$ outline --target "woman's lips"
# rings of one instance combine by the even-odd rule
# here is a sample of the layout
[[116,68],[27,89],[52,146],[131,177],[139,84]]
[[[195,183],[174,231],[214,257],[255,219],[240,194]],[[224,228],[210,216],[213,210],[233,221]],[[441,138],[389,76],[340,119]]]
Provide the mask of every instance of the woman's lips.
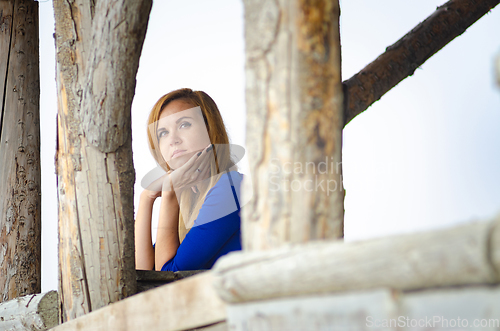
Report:
[[172,155],[172,159],[177,157],[185,153],[187,151],[185,150],[176,150]]

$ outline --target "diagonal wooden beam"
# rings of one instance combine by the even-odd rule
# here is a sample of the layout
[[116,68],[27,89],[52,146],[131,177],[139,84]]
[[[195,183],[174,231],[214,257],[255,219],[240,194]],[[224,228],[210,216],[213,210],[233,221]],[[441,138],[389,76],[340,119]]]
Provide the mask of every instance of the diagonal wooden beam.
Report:
[[430,16],[395,43],[387,48],[385,52],[359,72],[343,83],[344,89],[344,126],[361,113],[397,84],[407,77],[412,75],[418,67],[452,40],[463,33],[470,26],[494,7],[499,4],[500,0],[451,0],[440,7]]

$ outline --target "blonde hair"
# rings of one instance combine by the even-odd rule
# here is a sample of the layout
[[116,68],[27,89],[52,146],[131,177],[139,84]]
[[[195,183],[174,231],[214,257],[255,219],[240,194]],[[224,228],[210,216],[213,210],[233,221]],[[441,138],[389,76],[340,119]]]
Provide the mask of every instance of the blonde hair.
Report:
[[[175,100],[181,100],[193,105],[193,107],[199,106],[207,129],[210,141],[214,146],[214,158],[215,162],[211,162],[210,167],[210,180],[201,182],[197,184],[198,192],[194,198],[191,189],[184,190],[178,198],[180,207],[179,218],[179,240],[182,242],[196,218],[209,190],[215,185],[225,171],[234,166],[230,156],[228,134],[217,105],[209,95],[202,91],[194,91],[188,88],[182,88],[168,93],[163,96],[156,102],[151,111],[148,120],[148,128],[157,123],[164,108],[171,102]],[[147,130],[149,147],[152,154],[155,159],[167,172],[171,170],[158,148],[157,136],[150,133],[156,132],[156,126],[153,130]]]

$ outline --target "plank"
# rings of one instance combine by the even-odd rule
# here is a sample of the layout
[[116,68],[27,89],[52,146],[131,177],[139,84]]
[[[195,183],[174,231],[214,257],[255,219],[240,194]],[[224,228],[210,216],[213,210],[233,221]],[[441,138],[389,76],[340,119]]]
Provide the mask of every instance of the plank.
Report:
[[55,331],[91,330],[95,331],[116,330],[145,330],[152,331],[187,330],[224,321],[226,317],[226,306],[217,295],[212,287],[213,277],[211,272],[207,271],[200,274],[135,295],[64,323],[53,329]]
[[[255,331],[274,331],[307,330],[323,331],[336,330],[365,330],[367,322],[372,318],[377,320],[397,318],[398,307],[394,297],[394,293],[389,289],[379,289],[370,291],[353,292],[342,294],[333,294],[315,295],[275,299],[253,302],[240,303],[228,305],[228,315],[227,322],[229,330],[240,331],[250,330]],[[396,328],[384,328],[384,330],[396,330]]]
[[498,330],[500,327],[500,286],[469,286],[468,287],[445,289],[437,289],[430,291],[423,291],[412,293],[408,293],[401,302],[400,311],[399,315],[404,317],[397,322],[403,327],[411,327],[411,330],[420,331],[431,330],[441,331],[450,330],[455,328],[462,330]]
[[230,330],[239,331],[250,330],[254,331],[323,330],[410,330],[419,331],[434,330],[438,331],[453,330],[497,330],[500,326],[500,286],[468,286],[457,288],[440,288],[428,290],[405,292],[383,288],[360,291],[351,291],[343,293],[328,293],[241,303],[228,305],[227,325]]
[[175,272],[169,271],[138,270],[136,269],[137,281],[137,293],[161,286],[188,277],[192,276],[205,271],[205,270],[179,271]]

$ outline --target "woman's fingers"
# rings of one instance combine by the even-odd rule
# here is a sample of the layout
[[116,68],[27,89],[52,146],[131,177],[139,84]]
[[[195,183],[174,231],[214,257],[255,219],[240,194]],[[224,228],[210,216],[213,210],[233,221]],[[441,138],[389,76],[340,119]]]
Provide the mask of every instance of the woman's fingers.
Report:
[[211,146],[213,145],[209,145],[209,147],[202,151],[202,153],[199,157],[197,164],[197,169],[201,169],[200,170],[208,167],[209,169],[211,161],[214,160],[213,148]]
[[[201,164],[205,159],[207,155],[207,153],[211,151],[211,144],[206,147],[197,153],[185,164],[190,171],[195,171],[199,168]],[[208,151],[206,150],[209,149]],[[193,162],[188,162],[191,161]]]
[[210,166],[206,166],[204,170],[204,172],[202,178],[203,180],[209,178],[210,174]]
[[171,178],[174,188],[180,188],[188,186],[208,177],[208,173],[205,172],[206,168],[210,168],[209,164],[210,160],[213,157],[211,144],[201,151],[195,154],[183,165],[171,173],[169,177]]

